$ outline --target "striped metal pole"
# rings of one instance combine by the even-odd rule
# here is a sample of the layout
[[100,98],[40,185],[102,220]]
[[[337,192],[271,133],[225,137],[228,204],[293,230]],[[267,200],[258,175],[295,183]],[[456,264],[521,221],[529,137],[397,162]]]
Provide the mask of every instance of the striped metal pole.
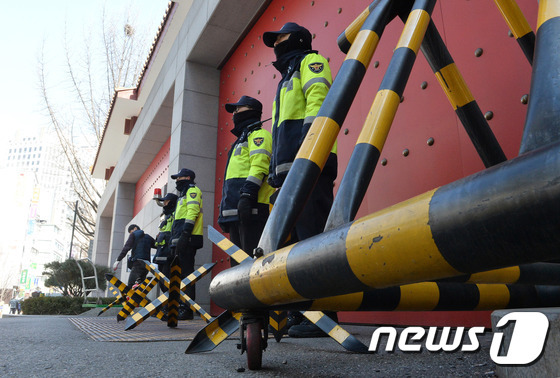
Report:
[[392,0],[380,0],[377,7],[369,14],[348,53],[319,111],[312,124],[283,185],[263,231],[259,246],[267,254],[279,248],[287,239],[299,214],[311,192],[332,149],[341,126],[348,112],[386,25],[395,16],[392,7]]
[[539,11],[537,25],[537,34],[529,100],[525,125],[520,150],[520,154],[530,151],[560,140],[560,36],[560,2],[556,0],[540,0],[539,5]]
[[512,33],[516,39],[523,52],[531,65],[533,64],[533,57],[535,45],[535,35],[529,24],[515,0],[493,0],[502,14]]
[[340,49],[344,53],[348,53],[348,52],[358,33],[362,27],[365,21],[375,7],[377,7],[381,2],[381,0],[375,0],[345,29],[337,39],[337,43]]
[[381,288],[480,272],[510,266],[559,258],[560,232],[560,160],[560,142],[548,147],[518,157],[507,162],[410,199],[343,226],[281,249],[255,260],[221,272],[211,281],[210,294],[217,305],[230,310],[255,309],[363,291],[369,288]]
[[301,310],[341,311],[480,311],[513,308],[546,307],[555,307],[560,306],[560,286],[525,285],[485,284],[446,283],[425,282],[381,289],[368,290],[364,292],[337,296],[279,306],[279,308],[287,308]]
[[150,301],[145,298],[149,291],[154,287],[158,280],[154,278],[146,278],[139,287],[135,290],[133,290],[133,293],[125,303],[123,303],[123,307],[117,315],[117,320],[119,321],[123,320],[129,316],[133,312],[135,308],[139,306],[144,307]]
[[386,72],[361,131],[341,182],[324,230],[328,230],[353,220],[359,208],[367,190],[399,105],[407,82],[425,33],[431,18],[431,14],[435,5],[435,1],[416,1],[411,10]]
[[543,285],[560,285],[560,264],[546,263],[539,263],[527,264],[498,269],[462,276],[439,280],[439,282],[459,282],[480,283],[489,284],[493,283],[514,284]]
[[489,167],[503,162],[507,160],[503,151],[484,116],[451,56],[434,23],[430,22],[421,47],[422,51],[447,97],[464,127],[485,166]]
[[181,276],[181,268],[179,264],[179,260],[178,256],[175,256],[172,261],[170,266],[170,270],[169,291],[164,294],[168,294],[168,313],[167,326],[171,328],[177,327],[178,323],[180,294]]

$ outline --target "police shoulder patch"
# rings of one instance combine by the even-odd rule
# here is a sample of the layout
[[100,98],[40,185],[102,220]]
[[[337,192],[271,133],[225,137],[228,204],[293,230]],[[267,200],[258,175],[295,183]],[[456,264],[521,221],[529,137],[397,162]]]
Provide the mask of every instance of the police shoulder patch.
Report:
[[197,193],[196,192],[192,192],[191,194],[190,192],[190,196],[193,200],[194,199],[197,197]]
[[312,72],[317,74],[322,72],[324,68],[324,64],[319,62],[315,62],[308,65],[309,68]]
[[262,145],[264,141],[264,138],[262,137],[258,137],[253,139],[253,143],[258,147]]

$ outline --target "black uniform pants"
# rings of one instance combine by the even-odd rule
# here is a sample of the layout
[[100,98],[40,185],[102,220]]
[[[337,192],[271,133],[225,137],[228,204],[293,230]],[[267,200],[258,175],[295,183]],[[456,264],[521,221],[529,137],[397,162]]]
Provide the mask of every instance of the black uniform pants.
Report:
[[[183,279],[189,275],[194,272],[195,257],[197,249],[189,246],[183,250],[179,251],[179,262],[181,269],[181,279]],[[195,300],[196,296],[195,285],[194,284],[187,286],[185,292],[191,299]]]
[[128,280],[128,284],[129,288],[133,288],[132,287],[135,283],[136,282],[142,283],[145,279],[148,273],[148,271],[145,266],[145,263],[141,260],[135,260],[132,267]]
[[[158,266],[158,270],[164,275],[168,278],[170,277],[170,261],[169,261],[165,263],[159,263]],[[168,289],[165,285],[163,281],[159,281],[159,286],[162,292],[164,293],[168,291]]]
[[[254,249],[257,248],[258,244],[266,223],[266,220],[251,219],[246,225],[240,222],[232,222],[228,223],[229,227],[229,234],[231,242],[238,246],[251,256],[253,256]],[[239,264],[232,259],[229,260],[232,267]]]
[[319,178],[305,206],[296,223],[294,230],[296,241],[301,241],[313,236],[317,235],[323,232],[334,200],[333,191],[334,182],[337,175],[337,156],[331,153]]

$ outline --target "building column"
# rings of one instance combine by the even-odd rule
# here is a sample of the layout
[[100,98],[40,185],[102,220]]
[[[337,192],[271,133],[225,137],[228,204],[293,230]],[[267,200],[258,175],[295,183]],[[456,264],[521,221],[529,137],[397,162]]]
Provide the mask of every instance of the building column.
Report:
[[111,265],[109,258],[110,251],[111,231],[112,218],[104,216],[99,216],[97,222],[97,232],[96,232],[93,244],[93,249],[94,253],[92,257],[92,261],[96,264],[100,265],[109,266]]
[[[204,247],[198,251],[195,261],[195,269],[206,263],[211,262],[212,252],[211,242],[207,239],[207,226],[213,224],[214,204],[214,191],[216,176],[216,150],[219,101],[219,81],[220,71],[214,68],[190,62],[185,62],[184,68],[179,70],[175,82],[170,151],[169,175],[177,173],[181,168],[189,168],[196,173],[195,182],[202,192],[203,200],[204,224]],[[209,279],[204,279],[197,287],[197,302],[205,307],[210,303],[208,293]],[[169,177],[168,192],[175,191],[175,182]]]
[[[133,215],[135,188],[135,184],[119,182],[116,189],[115,196],[111,228],[110,251],[108,265],[111,266],[119,255],[128,236],[126,229],[131,222]],[[128,276],[126,272],[126,260],[123,260],[120,265],[119,270],[114,274],[125,283]],[[122,274],[126,273],[126,277]]]

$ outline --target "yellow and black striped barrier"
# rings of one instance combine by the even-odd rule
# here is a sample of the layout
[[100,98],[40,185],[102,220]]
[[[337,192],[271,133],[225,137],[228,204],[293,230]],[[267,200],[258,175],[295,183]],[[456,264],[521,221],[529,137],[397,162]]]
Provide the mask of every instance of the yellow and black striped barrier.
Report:
[[421,48],[438,81],[466,131],[486,168],[508,160],[481,110],[453,60],[434,23],[430,22],[424,39]]
[[101,315],[111,308],[115,306],[119,305],[125,301],[126,299],[127,298],[123,297],[115,286],[109,282],[109,288],[108,288],[111,294],[115,297],[116,297],[116,300],[111,303],[104,308],[99,312],[97,316]]
[[242,264],[219,273],[210,284],[210,295],[217,305],[232,311],[243,309],[261,309],[313,299],[359,292],[372,288],[381,288],[481,272],[499,268],[559,258],[560,232],[560,165],[560,142],[518,157],[502,164],[425,193],[340,227],[278,250],[255,260],[250,264]]
[[177,256],[175,256],[172,261],[170,266],[169,291],[165,294],[168,294],[168,299],[167,303],[168,307],[168,313],[167,326],[172,328],[177,327],[178,323],[178,316],[180,296],[181,268],[179,264],[179,260]]
[[402,97],[407,82],[425,33],[431,18],[431,14],[435,5],[435,1],[417,1],[411,10],[386,72],[374,100],[352,153],[329,215],[325,229],[328,230],[353,220],[360,206],[374,172]]
[[527,264],[498,269],[477,273],[440,280],[437,282],[457,282],[472,283],[491,284],[495,283],[533,285],[560,285],[560,264],[545,262],[539,263]]
[[287,325],[288,315],[287,311],[270,311],[269,316],[269,322],[270,328],[276,341],[279,342],[281,341],[282,337],[287,331]]
[[[303,311],[307,310],[338,311],[475,311],[520,308],[558,307],[560,303],[560,286],[533,285],[479,284],[439,282],[424,282],[387,288],[368,290],[363,292],[343,295],[290,304],[289,307]],[[288,307],[288,305],[284,305],[279,308]]]
[[[190,308],[201,316],[201,318],[207,322],[209,322],[212,317],[198,304],[187,295],[184,292],[188,286],[195,284],[199,280],[208,274],[216,264],[214,263],[207,263],[197,269],[190,274],[181,282],[180,287],[181,292],[180,295],[186,303],[188,303]],[[153,265],[145,260],[146,268],[162,281],[164,285],[168,288],[170,287],[170,280]]]
[[288,238],[298,216],[314,186],[335,144],[338,134],[361,83],[387,23],[394,13],[392,1],[382,0],[366,18],[315,118],[297,154],[294,162],[283,185],[263,231],[259,246],[267,254],[283,246]]
[[520,150],[520,155],[560,140],[560,106],[558,106],[558,98],[560,98],[560,87],[557,82],[560,75],[560,37],[560,3],[556,0],[540,0],[537,24],[537,32],[530,93],[526,119]]
[[502,14],[511,31],[529,62],[532,66],[535,46],[535,35],[528,22],[515,0],[493,0]]
[[228,337],[239,329],[240,325],[240,321],[242,314],[238,312],[225,311],[214,319],[201,330],[196,335],[188,346],[185,352],[187,354],[210,351],[212,350]]
[[[326,315],[319,311],[312,312],[304,312],[303,315],[317,326],[324,332],[336,341],[347,350],[360,353],[367,351],[367,348],[357,339],[346,331]],[[247,260],[244,255],[249,255],[241,249],[232,249],[230,245],[232,243],[224,236],[211,226],[208,226],[208,238],[215,244],[227,248],[223,251],[235,252],[236,256],[243,261]],[[283,323],[279,316],[275,315],[273,310],[269,316],[269,323],[278,326]],[[280,332],[273,332],[277,342],[282,338],[283,332],[282,328],[275,328]],[[223,339],[227,338],[228,334]]]
[[146,278],[142,284],[138,286],[137,290],[133,290],[133,293],[123,305],[123,307],[117,315],[117,320],[121,321],[128,317],[134,310],[138,306],[144,307],[150,301],[146,299],[147,295],[153,287],[157,284],[158,280],[155,278]]
[[[169,296],[169,291],[162,294],[153,301],[144,307],[139,309],[135,314],[127,318],[125,325],[125,330],[133,329],[134,328],[159,310],[164,305],[168,304]],[[180,289],[186,288],[189,284],[194,283],[206,275],[216,263],[212,263],[210,264],[206,264],[198,269],[181,281]],[[189,304],[191,309],[199,314],[205,321],[209,322],[212,318],[204,309],[185,294],[181,292],[180,296]],[[170,280],[164,275],[153,265],[145,261],[147,267],[156,276],[160,277],[160,280],[169,288]]]

